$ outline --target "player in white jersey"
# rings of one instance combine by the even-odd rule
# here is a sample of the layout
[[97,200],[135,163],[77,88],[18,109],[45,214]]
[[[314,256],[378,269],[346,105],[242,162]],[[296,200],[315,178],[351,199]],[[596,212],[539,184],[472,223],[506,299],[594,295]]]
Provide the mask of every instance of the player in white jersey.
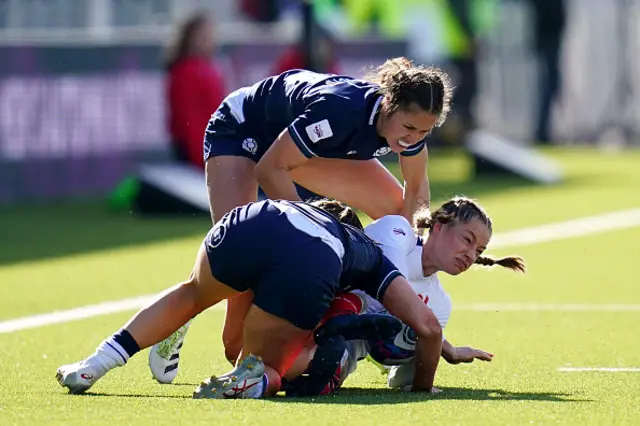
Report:
[[[385,216],[364,228],[367,235],[380,244],[384,253],[407,279],[419,298],[433,311],[443,330],[449,321],[452,305],[450,297],[439,282],[437,272],[442,271],[452,275],[457,275],[469,269],[473,263],[489,266],[496,264],[514,270],[524,272],[524,262],[518,257],[507,257],[496,260],[482,255],[491,236],[492,224],[487,214],[472,200],[465,198],[454,198],[446,203],[432,215],[425,211],[416,217],[417,233],[403,216]],[[394,388],[410,387],[413,380],[415,366],[413,362],[416,345],[415,332],[405,324],[402,331],[391,339],[371,340],[355,340],[346,342],[347,350],[342,364],[337,370],[330,387],[334,392],[356,368],[357,362],[368,356],[389,369],[388,384]],[[442,356],[447,362],[454,364],[472,362],[476,359],[489,361],[494,357],[491,353],[467,347],[456,347],[446,340],[443,333]],[[358,298],[351,297],[350,302],[359,313],[386,313],[385,309],[375,300],[362,292],[354,291]],[[425,239],[418,235],[426,229],[430,230]],[[307,375],[313,375],[314,371],[307,371]]]

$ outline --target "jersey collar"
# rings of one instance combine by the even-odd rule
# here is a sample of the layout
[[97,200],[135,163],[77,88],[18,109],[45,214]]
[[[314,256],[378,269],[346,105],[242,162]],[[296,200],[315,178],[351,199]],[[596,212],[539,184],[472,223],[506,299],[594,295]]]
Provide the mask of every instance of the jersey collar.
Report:
[[379,95],[374,104],[369,119],[368,124],[370,125],[374,125],[376,117],[380,109],[380,105],[383,98],[383,96]]

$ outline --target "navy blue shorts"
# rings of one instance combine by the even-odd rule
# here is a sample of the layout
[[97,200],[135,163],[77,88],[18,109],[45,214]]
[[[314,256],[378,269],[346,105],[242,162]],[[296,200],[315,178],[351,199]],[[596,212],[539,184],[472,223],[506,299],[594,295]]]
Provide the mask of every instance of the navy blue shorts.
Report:
[[264,154],[273,141],[266,141],[253,129],[246,123],[243,110],[243,104],[246,88],[241,88],[228,95],[218,109],[212,116],[207,126],[204,139],[204,162],[212,157],[228,155],[245,157],[257,162]]
[[334,248],[318,237],[295,227],[286,216],[267,201],[255,203],[236,208],[222,218],[208,234],[204,242],[212,274],[216,279],[240,292],[252,289],[255,295],[253,303],[265,311],[288,321],[301,329],[312,330],[318,325],[340,288],[339,280],[342,270],[342,261]]
[[[217,156],[236,156],[248,158],[256,163],[260,160],[274,141],[275,137],[270,140],[266,140],[263,134],[258,132],[244,121],[244,114],[242,110],[242,101],[244,97],[244,89],[238,89],[226,98],[218,109],[212,116],[207,126],[204,141],[204,161]],[[296,189],[301,199],[306,200],[317,198],[320,196],[295,183]],[[267,197],[260,187],[259,192],[259,200]]]

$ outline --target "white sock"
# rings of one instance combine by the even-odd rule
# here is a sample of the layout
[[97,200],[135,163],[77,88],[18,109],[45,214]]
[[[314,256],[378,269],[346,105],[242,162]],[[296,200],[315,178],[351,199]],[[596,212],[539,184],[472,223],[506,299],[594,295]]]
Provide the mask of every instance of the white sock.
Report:
[[113,339],[113,337],[110,337],[102,342],[98,347],[95,353],[87,359],[87,362],[91,363],[92,365],[101,367],[105,372],[117,367],[125,365],[129,358],[129,356],[122,346]]

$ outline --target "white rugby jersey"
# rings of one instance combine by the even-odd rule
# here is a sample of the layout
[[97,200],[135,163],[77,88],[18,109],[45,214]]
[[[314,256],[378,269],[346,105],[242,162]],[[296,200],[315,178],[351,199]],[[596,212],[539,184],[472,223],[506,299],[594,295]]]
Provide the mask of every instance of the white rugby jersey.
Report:
[[[391,215],[385,216],[365,227],[365,233],[371,238],[380,244],[384,253],[407,279],[418,296],[423,300],[427,297],[427,306],[433,311],[443,330],[446,326],[451,315],[452,305],[450,297],[441,284],[436,274],[426,277],[422,274],[422,239],[416,235],[408,221],[403,216]],[[349,374],[356,370],[358,361],[365,358],[368,351],[366,342],[361,340],[348,341],[348,353],[347,362],[340,379],[344,381]],[[388,382],[390,387],[400,387],[412,382],[413,375],[413,362],[398,366],[389,366],[390,370]],[[394,340],[394,344],[406,350],[415,350],[415,341],[411,338],[405,339],[414,334],[407,331],[408,326],[404,325],[403,330],[397,334]],[[387,312],[380,302],[361,291],[355,291],[363,300],[365,304],[363,308],[367,313]]]
[[[443,329],[447,324],[451,315],[452,305],[450,297],[441,284],[436,273],[425,278],[422,271],[422,238],[417,236],[407,219],[398,215],[389,215],[381,218],[365,227],[365,233],[372,239],[380,244],[384,253],[406,278],[418,296],[423,300],[427,297],[427,305],[434,313]],[[379,312],[384,309],[380,302],[367,296],[366,300],[368,313]]]

